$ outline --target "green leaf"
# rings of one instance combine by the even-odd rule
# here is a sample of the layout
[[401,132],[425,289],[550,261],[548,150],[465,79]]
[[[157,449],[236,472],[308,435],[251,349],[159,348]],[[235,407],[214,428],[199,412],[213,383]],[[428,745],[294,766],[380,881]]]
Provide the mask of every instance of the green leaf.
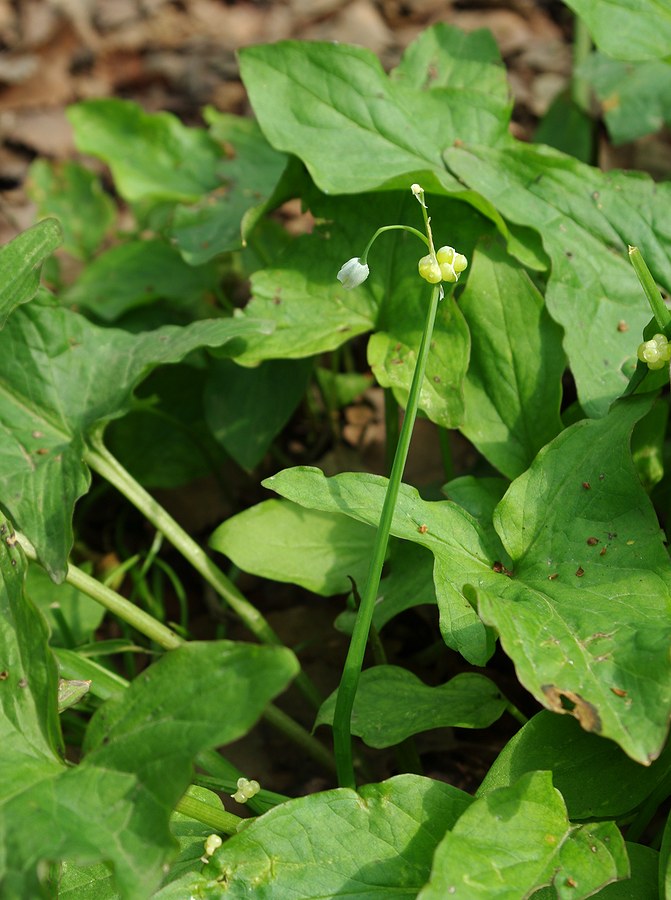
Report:
[[498,594],[483,590],[479,596],[479,611],[483,620],[497,629],[504,649],[514,659],[518,678],[547,708],[574,715],[585,729],[614,739],[630,757],[646,765],[658,756],[666,738],[671,707],[671,668],[667,651],[671,634],[666,615],[671,598],[671,573],[662,534],[653,509],[635,473],[628,448],[632,427],[650,409],[651,397],[641,396],[617,403],[603,420],[584,420],[567,429],[541,452],[528,471],[514,482],[497,509],[494,523],[511,558],[514,576]]
[[[120,419],[111,422],[105,433],[106,444],[112,453],[133,476],[145,487],[169,488],[187,484],[197,478],[218,473],[218,468],[224,460],[224,453],[212,436],[205,422],[203,398],[208,372],[187,363],[154,370],[137,391],[138,399],[151,405],[132,411]],[[210,364],[217,365],[219,361],[209,360]]]
[[378,59],[369,51],[358,47],[316,42],[284,42],[245,48],[239,53],[241,73],[259,124],[273,147],[298,156],[305,163],[315,183],[326,193],[358,193],[391,184],[409,185],[418,173],[430,172],[443,183],[458,187],[445,171],[441,158],[442,149],[457,140],[492,143],[505,137],[510,108],[504,71],[493,39],[481,33],[467,36],[441,23],[417,40],[391,78],[386,76]]
[[415,775],[401,775],[381,783],[363,786],[358,793],[348,789],[337,789],[293,800],[276,807],[233,836],[211,859],[206,871],[212,887],[225,883],[226,897],[241,898],[260,892],[268,899],[362,896],[387,900],[400,900],[414,895],[426,881],[436,845],[469,805],[472,798],[452,786]]
[[86,436],[99,424],[124,414],[131,406],[134,387],[157,365],[177,362],[194,349],[205,346],[234,346],[235,339],[258,330],[259,323],[235,319],[205,320],[183,328],[167,326],[156,331],[133,335],[118,330],[97,328],[81,316],[59,307],[34,303],[17,310],[0,334],[0,451],[4,461],[0,476],[3,504],[35,547],[40,560],[55,579],[62,579],[72,540],[72,514],[75,501],[88,490],[90,476],[83,458]]
[[[391,540],[390,545],[389,557],[385,564],[384,572],[373,614],[373,625],[378,631],[393,618],[406,610],[419,605],[436,605],[436,595],[433,579],[433,557],[424,547],[404,541]],[[357,612],[348,609],[343,611],[335,621],[336,628],[351,635]]]
[[478,245],[467,284],[459,304],[468,325],[471,337],[471,359],[464,387],[465,415],[461,431],[493,465],[509,478],[514,478],[527,469],[537,452],[562,429],[559,413],[564,356],[561,346],[561,332],[545,311],[542,297],[526,274],[497,243],[485,241]]
[[246,369],[229,360],[214,360],[210,366],[204,394],[205,419],[215,438],[240,466],[250,471],[262,460],[276,436],[287,422],[303,396],[313,367],[312,358],[302,360],[270,360],[253,369]]
[[664,446],[669,414],[668,404],[660,396],[648,414],[639,421],[634,430],[631,444],[633,461],[642,484],[648,493],[660,482],[664,475]]
[[659,882],[660,894],[666,898],[670,896],[671,892],[671,815],[668,815],[664,829],[660,851],[659,868]]
[[[391,534],[427,547],[434,555],[434,581],[440,616],[440,627],[445,642],[475,665],[484,665],[494,650],[491,633],[484,626],[464,593],[464,584],[499,584],[503,576],[492,571],[492,565],[498,560],[505,564],[508,559],[497,536],[490,538],[470,515],[453,502],[423,502],[416,489],[402,484],[391,528]],[[266,487],[307,508],[348,515],[355,519],[377,526],[387,484],[387,479],[365,473],[348,473],[326,478],[320,470],[308,467],[298,467],[280,472],[262,482]]]
[[110,166],[118,192],[129,202],[152,201],[193,202],[219,185],[218,169],[222,154],[217,142],[204,131],[184,126],[176,117],[167,112],[147,114],[134,102],[111,98],[97,98],[68,107],[67,116],[74,129],[76,146],[79,151],[100,158]]
[[497,477],[460,476],[447,483],[442,490],[447,499],[454,501],[476,519],[481,527],[489,535],[491,542],[498,542],[499,538],[494,528],[493,521],[494,510],[509,486],[508,480]]
[[79,259],[88,259],[99,246],[115,219],[115,206],[110,196],[105,193],[100,178],[92,172],[77,163],[67,162],[52,163],[38,159],[30,166],[28,185],[30,196],[37,205],[39,217],[54,216],[59,220],[63,233],[63,249]]
[[354,522],[344,516],[336,516],[307,509],[285,501],[269,500],[252,507],[227,520],[215,530],[210,539],[210,546],[226,555],[241,569],[274,580],[299,584],[309,590],[324,596],[346,593],[351,587],[348,575],[359,584],[365,582],[374,536],[370,529]]
[[418,895],[418,900],[441,900],[453,894],[473,900],[496,897],[500,900],[517,900],[528,897],[539,887],[552,883],[559,898],[586,898],[604,885],[629,876],[629,867],[623,838],[613,822],[571,827],[561,795],[553,786],[550,772],[534,772],[522,777],[511,787],[503,788],[475,801],[437,848],[430,882]]
[[627,243],[638,245],[657,280],[671,289],[671,244],[667,222],[671,196],[671,185],[655,184],[642,173],[600,172],[546,147],[518,144],[499,150],[482,147],[450,148],[445,152],[449,166],[465,183],[485,196],[511,221],[538,229],[553,263],[545,297],[549,313],[565,329],[564,345],[577,386],[580,402],[587,415],[604,415],[612,401],[624,391],[628,381],[627,367],[631,364],[649,313],[626,253]]
[[176,208],[172,224],[172,234],[184,259],[191,265],[200,265],[218,254],[243,246],[273,193],[287,163],[287,158],[269,146],[254,120],[223,113],[209,108],[204,111],[212,137],[223,146],[225,155],[217,169],[222,183],[192,206],[181,205]]
[[[204,841],[213,831],[212,826],[193,819],[177,811],[173,811],[170,820],[170,829],[173,835],[177,840],[180,848],[179,853],[172,863],[169,872],[164,879],[163,884],[168,884],[183,876],[187,872],[201,871],[203,867],[202,859],[204,852]],[[191,784],[186,791],[186,796],[192,797],[210,806],[215,810],[222,811],[224,806],[219,795],[208,789]]]
[[668,57],[671,44],[671,11],[665,0],[652,0],[642,3],[637,0],[566,0],[566,4],[583,19],[598,47],[609,55],[618,59],[631,60],[651,59]]
[[69,306],[88,310],[105,322],[114,321],[132,309],[161,300],[170,301],[180,309],[194,315],[206,299],[210,300],[220,282],[220,274],[212,264],[193,268],[186,263],[174,247],[159,239],[146,239],[127,242],[113,247],[100,255],[84,269],[75,283],[63,293],[63,301]]
[[352,372],[334,372],[318,365],[314,371],[315,376],[321,392],[324,396],[330,409],[341,409],[351,404],[373,385],[371,374]]
[[119,894],[115,885],[113,873],[108,865],[103,863],[90,866],[78,866],[69,862],[62,862],[58,885],[58,900],[119,900]]
[[[431,729],[443,727],[486,728],[505,712],[506,702],[491,679],[475,673],[461,673],[443,685],[429,687],[408,670],[396,666],[380,665],[362,671],[352,714],[351,731],[371,747],[384,748],[396,745],[411,736]],[[337,694],[337,690],[321,705],[314,727],[324,724],[332,725]]]
[[62,232],[59,224],[54,218],[49,218],[31,227],[0,248],[0,329],[4,326],[7,319],[17,306],[27,303],[34,297],[39,287],[41,267],[44,262],[62,242]]
[[[4,851],[0,856],[11,880],[22,877],[30,882],[35,866],[43,860],[69,859],[84,865],[104,859],[113,865],[119,894],[123,900],[145,900],[160,881],[164,865],[173,854],[174,845],[168,825],[170,812],[187,787],[192,774],[192,761],[199,752],[237,739],[253,725],[267,704],[297,672],[298,665],[292,653],[284,649],[220,642],[192,643],[171,651],[137,677],[123,694],[106,702],[90,721],[85,741],[85,756],[78,766],[36,781],[17,792],[15,779],[11,780],[12,791],[3,808],[3,820],[13,825],[1,835]],[[18,891],[14,896],[30,896]]]
[[613,142],[617,144],[635,140],[646,135],[660,131],[665,124],[671,123],[671,65],[668,60],[663,60],[635,63],[618,61],[598,53],[592,53],[579,67],[579,76],[590,82],[601,104],[601,110]]
[[659,853],[647,846],[626,841],[627,854],[629,858],[631,873],[630,879],[624,879],[606,886],[596,894],[601,900],[636,900],[644,897],[648,900],[655,900],[659,897],[658,884]]
[[[471,662],[483,666],[493,649],[482,621],[498,630],[505,651],[515,663],[518,679],[545,706],[557,712],[573,714],[584,728],[615,740],[629,756],[646,766],[659,755],[667,734],[671,700],[671,667],[668,656],[671,626],[665,624],[671,596],[671,574],[657,518],[633,468],[628,445],[633,424],[649,410],[653,399],[641,395],[618,403],[605,419],[578,422],[544,448],[526,473],[515,481],[497,509],[494,523],[504,545],[498,544],[468,513],[452,503],[424,502],[413,488],[402,486],[392,524],[392,534],[428,547],[435,555],[434,578],[444,640]],[[305,507],[347,514],[358,520],[377,524],[387,481],[372,475],[347,473],[327,479],[316,469],[298,468],[277,473],[263,484]],[[470,603],[478,604],[479,619]]]
[[41,611],[50,626],[52,643],[58,646],[75,646],[90,640],[103,619],[105,612],[104,608],[69,584],[56,585],[41,567],[31,564],[28,569],[25,586],[26,594]]
[[[432,339],[432,344],[419,400],[420,408],[430,419],[446,429],[462,424],[464,414],[463,385],[467,369],[470,343],[468,329],[459,306],[451,295],[444,298],[438,309]],[[385,302],[384,313],[388,323],[380,323],[384,330],[372,335],[368,345],[368,362],[381,387],[391,387],[397,400],[405,407],[415,367],[427,302],[426,290],[415,284],[413,292],[402,297],[400,291],[390,295]],[[395,284],[404,284],[406,280],[399,278]],[[413,270],[415,282],[417,277]]]
[[626,756],[618,746],[584,731],[573,717],[554,715],[546,710],[536,715],[511,739],[498,756],[478,790],[478,796],[483,796],[500,787],[511,785],[523,775],[536,770],[551,770],[554,784],[563,796],[571,820],[622,818],[633,812],[657,787],[666,775],[671,757],[671,745],[666,748],[658,760],[648,767],[643,767]]
[[[6,518],[0,515],[0,646],[2,654],[0,665],[0,741],[3,751],[0,761],[0,809],[7,800],[41,779],[50,777],[64,768],[60,756],[62,748],[57,709],[58,674],[55,661],[47,646],[48,630],[43,616],[23,594],[23,583],[26,565],[24,556],[16,543],[13,528]],[[0,849],[0,867],[4,857]],[[0,815],[5,823],[12,821]],[[0,840],[4,830],[0,824]]]
[[[417,275],[417,262],[427,249],[415,236],[399,230],[383,234],[373,247],[369,256],[370,278],[355,290],[345,290],[335,278],[344,261],[361,252],[379,226],[392,221],[421,225],[420,209],[410,191],[366,195],[355,206],[349,198],[329,198],[314,192],[309,206],[314,216],[327,221],[312,234],[298,239],[273,265],[252,276],[253,298],[244,313],[277,322],[276,331],[268,338],[252,339],[237,360],[244,364],[254,364],[261,359],[302,357],[329,351],[365,331],[376,330],[368,346],[368,359],[380,384],[393,387],[402,404],[409,390],[428,301],[428,285]],[[469,334],[457,304],[449,297],[440,305],[435,330],[419,407],[433,420],[448,427],[460,423],[463,411],[462,384],[468,361]],[[449,242],[469,256],[479,236],[492,226],[467,204],[445,198],[431,198],[432,227],[437,242]]]
[[589,163],[593,158],[593,150],[595,126],[593,118],[577,104],[568,90],[559,94],[552,102],[539,124],[534,134],[534,143],[546,144],[572,156],[584,163]]

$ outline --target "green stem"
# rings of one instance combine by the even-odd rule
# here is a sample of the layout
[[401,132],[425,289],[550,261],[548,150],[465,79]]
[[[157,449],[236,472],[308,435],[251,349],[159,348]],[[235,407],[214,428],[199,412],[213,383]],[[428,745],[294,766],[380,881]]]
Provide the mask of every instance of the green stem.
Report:
[[214,807],[186,793],[176,804],[175,810],[191,818],[210,826],[214,831],[230,835],[235,834],[243,819],[222,809]]
[[[237,780],[244,774],[216,750],[204,750],[196,758],[196,764],[206,770],[212,778],[213,782],[220,782],[224,780],[232,785],[230,795],[237,789]],[[260,795],[268,792],[261,792],[248,800],[246,805],[257,814],[261,814],[267,810],[268,806]],[[194,778],[194,784],[209,788],[217,791],[221,788],[205,783],[208,776],[201,776],[197,774]]]
[[439,426],[438,431],[439,445],[444,471],[444,475],[447,482],[451,481],[454,477],[454,468],[449,431],[445,428]]
[[628,251],[631,263],[645,293],[660,331],[664,332],[668,338],[667,330],[671,324],[671,313],[664,303],[659,290],[650,271],[637,247],[629,246]]
[[[184,643],[180,637],[153,617],[111,589],[69,563],[65,580],[70,584],[89,596],[104,607],[166,650],[176,649]],[[37,555],[31,544],[24,536],[17,533],[17,538],[26,556],[33,561],[37,561]]]
[[[87,464],[114,486],[146,517],[191,564],[235,612],[261,643],[282,646],[282,642],[266,620],[238,589],[212,561],[203,550],[152,496],[143,488],[105,447],[100,436],[90,438],[91,446],[86,449],[84,455]],[[306,698],[318,709],[323,700],[316,688],[304,672],[300,672],[294,681]]]
[[[74,566],[69,565],[66,576],[66,581],[91,597],[120,618],[167,650],[175,649],[185,644],[185,641],[168,628],[118,594]],[[263,714],[265,719],[304,750],[329,771],[335,771],[335,762],[328,750],[305,729],[276,707],[269,704]],[[24,536],[17,533],[17,538],[28,558],[36,561],[37,557],[34,549]]]
[[278,730],[284,734],[326,769],[332,772],[337,771],[336,762],[329,750],[325,747],[305,729],[289,716],[277,707],[268,704],[264,713],[264,718]]
[[414,227],[406,225],[395,224],[379,227],[366,246],[364,251],[360,259],[362,264],[366,264],[368,254],[372,245],[379,235],[387,231],[394,230],[403,230],[413,234],[418,237],[426,244],[429,249],[434,252],[427,236]]
[[358,685],[383,566],[396,502],[407,457],[420,396],[440,294],[439,286],[435,286],[432,291],[425,324],[398,444],[381,513],[365,589],[357,616],[337,696],[333,727],[338,779],[341,786],[354,788],[356,784],[353,765],[351,739],[351,715]]
[[[581,17],[575,16],[574,20],[573,65],[574,73],[591,53],[592,43],[590,33]],[[590,83],[585,79],[574,74],[572,78],[571,92],[573,101],[585,112],[590,113],[591,91]]]
[[399,408],[392,391],[391,388],[384,388],[384,395],[385,427],[385,459],[386,471],[388,474],[391,470],[399,436]]

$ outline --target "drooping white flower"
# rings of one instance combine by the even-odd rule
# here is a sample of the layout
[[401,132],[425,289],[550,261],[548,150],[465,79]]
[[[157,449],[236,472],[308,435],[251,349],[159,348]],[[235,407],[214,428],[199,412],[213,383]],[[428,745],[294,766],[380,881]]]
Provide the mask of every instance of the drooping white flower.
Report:
[[343,265],[338,272],[337,277],[345,289],[352,289],[358,286],[366,280],[369,274],[369,266],[366,264],[362,264],[360,258],[352,258]]

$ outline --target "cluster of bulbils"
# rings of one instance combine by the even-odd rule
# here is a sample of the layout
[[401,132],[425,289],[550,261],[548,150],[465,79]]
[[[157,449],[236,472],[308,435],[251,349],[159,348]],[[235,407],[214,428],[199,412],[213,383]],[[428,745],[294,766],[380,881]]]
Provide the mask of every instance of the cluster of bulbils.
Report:
[[456,252],[454,248],[448,246],[444,246],[436,251],[435,255],[429,254],[420,259],[418,266],[420,276],[430,283],[436,284],[442,281],[453,283],[458,281],[460,273],[468,267],[468,261],[464,255]]
[[249,780],[243,777],[242,777],[237,780],[237,791],[230,796],[239,803],[245,803],[260,791],[260,786],[257,780]]
[[352,289],[363,283],[368,277],[370,270],[366,261],[368,252],[373,242],[381,232],[394,228],[411,231],[420,237],[428,246],[430,253],[419,259],[418,268],[420,276],[429,283],[436,284],[443,282],[456,283],[460,275],[468,266],[468,259],[452,247],[444,246],[435,251],[426,205],[424,201],[424,192],[420,185],[412,184],[411,190],[423,209],[426,232],[426,238],[417,230],[404,225],[386,226],[378,230],[369,243],[362,257],[356,257],[347,261],[338,272],[337,277],[345,289]]
[[657,370],[662,368],[671,361],[671,345],[663,334],[657,333],[650,340],[642,342],[639,346],[637,353],[638,359],[647,364],[649,369],[653,370]]

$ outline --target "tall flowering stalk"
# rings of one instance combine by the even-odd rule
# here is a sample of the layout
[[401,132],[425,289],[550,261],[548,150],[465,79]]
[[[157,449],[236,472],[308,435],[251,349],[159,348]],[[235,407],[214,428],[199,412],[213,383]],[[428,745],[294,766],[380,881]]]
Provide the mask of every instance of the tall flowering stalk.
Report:
[[372,244],[382,232],[396,229],[405,230],[418,236],[430,251],[418,262],[419,275],[433,286],[403,422],[393,462],[377,531],[365,588],[362,595],[338,692],[333,723],[335,753],[339,784],[344,787],[356,788],[353,764],[351,737],[351,716],[359,681],[391,528],[391,524],[409,448],[419,403],[421,387],[424,377],[438,305],[444,294],[442,282],[455,283],[468,264],[465,256],[446,246],[435,252],[430,221],[422,187],[414,183],[411,189],[421,206],[424,222],[425,234],[407,225],[390,225],[378,229],[360,257],[352,258],[342,266],[337,276],[345,288],[353,288],[365,281],[369,273],[367,258]]

